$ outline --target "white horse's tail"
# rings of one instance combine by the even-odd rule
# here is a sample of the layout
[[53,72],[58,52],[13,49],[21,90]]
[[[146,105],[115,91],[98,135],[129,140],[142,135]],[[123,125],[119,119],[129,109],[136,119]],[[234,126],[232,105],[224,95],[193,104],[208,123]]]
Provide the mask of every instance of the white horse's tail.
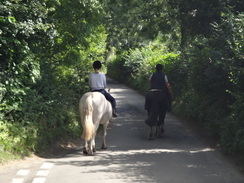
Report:
[[84,102],[85,102],[82,110],[84,111],[83,115],[85,115],[81,118],[83,118],[83,131],[82,138],[83,138],[87,141],[91,140],[93,137],[95,132],[95,128],[93,122],[93,112],[92,97],[93,96],[89,95]]

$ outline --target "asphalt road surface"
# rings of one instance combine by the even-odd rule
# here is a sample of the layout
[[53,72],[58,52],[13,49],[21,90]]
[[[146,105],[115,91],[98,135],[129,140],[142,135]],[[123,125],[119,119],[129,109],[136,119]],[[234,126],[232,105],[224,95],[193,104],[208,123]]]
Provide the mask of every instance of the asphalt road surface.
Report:
[[147,139],[148,128],[144,122],[146,118],[146,112],[144,109],[144,97],[126,86],[109,79],[108,83],[111,90],[111,94],[116,98],[118,111],[119,116],[111,122],[108,129],[107,140],[108,150],[101,150],[102,137],[99,133],[96,139],[97,153],[93,156],[86,156],[82,154],[82,146],[63,157],[55,158],[37,158],[13,164],[0,169],[0,183],[98,183],[131,183],[135,182],[144,183],[244,183],[244,175],[233,165],[214,149],[197,137],[178,120],[173,116],[167,113],[165,128],[165,133],[162,137],[151,140]]

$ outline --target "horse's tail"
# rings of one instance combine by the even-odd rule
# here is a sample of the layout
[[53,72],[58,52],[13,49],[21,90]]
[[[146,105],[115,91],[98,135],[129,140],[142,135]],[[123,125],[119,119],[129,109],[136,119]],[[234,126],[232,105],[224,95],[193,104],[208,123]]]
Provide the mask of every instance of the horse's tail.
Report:
[[93,121],[93,112],[92,97],[93,96],[89,95],[84,102],[83,107],[83,109],[80,109],[84,111],[82,118],[84,119],[82,121],[83,125],[83,131],[82,138],[83,138],[87,141],[91,140],[93,138],[95,131]]

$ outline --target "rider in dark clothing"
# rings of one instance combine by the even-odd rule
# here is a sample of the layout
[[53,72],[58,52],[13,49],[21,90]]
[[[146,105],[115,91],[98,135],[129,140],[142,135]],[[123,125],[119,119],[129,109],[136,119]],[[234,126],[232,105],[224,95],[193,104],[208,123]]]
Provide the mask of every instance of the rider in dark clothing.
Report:
[[145,122],[148,126],[152,127],[153,126],[157,126],[161,128],[162,134],[164,130],[163,126],[166,113],[166,112],[169,108],[169,104],[168,95],[169,93],[172,94],[172,92],[166,75],[162,72],[163,68],[162,64],[157,64],[156,68],[156,72],[153,73],[150,78],[150,85],[151,83],[150,90],[146,97],[145,104],[145,108],[148,112],[148,118]]
[[168,79],[166,75],[162,72],[162,68],[163,68],[161,64],[158,64],[156,68],[157,72],[153,73],[149,79],[151,83],[150,89],[158,89],[162,90],[162,92],[166,93],[167,105],[167,109],[170,113],[171,109],[172,97],[172,93]]

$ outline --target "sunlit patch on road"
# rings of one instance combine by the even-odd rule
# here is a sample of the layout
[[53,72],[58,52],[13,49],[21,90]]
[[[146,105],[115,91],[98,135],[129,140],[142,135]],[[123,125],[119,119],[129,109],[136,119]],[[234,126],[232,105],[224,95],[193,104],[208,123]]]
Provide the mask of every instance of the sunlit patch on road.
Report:
[[215,151],[214,149],[210,148],[202,148],[204,149],[193,150],[189,150],[173,149],[143,149],[135,150],[119,151],[114,151],[109,152],[109,154],[116,155],[133,155],[138,154],[136,155],[141,154],[152,154],[169,153],[188,153],[192,154],[204,152],[210,152]]

